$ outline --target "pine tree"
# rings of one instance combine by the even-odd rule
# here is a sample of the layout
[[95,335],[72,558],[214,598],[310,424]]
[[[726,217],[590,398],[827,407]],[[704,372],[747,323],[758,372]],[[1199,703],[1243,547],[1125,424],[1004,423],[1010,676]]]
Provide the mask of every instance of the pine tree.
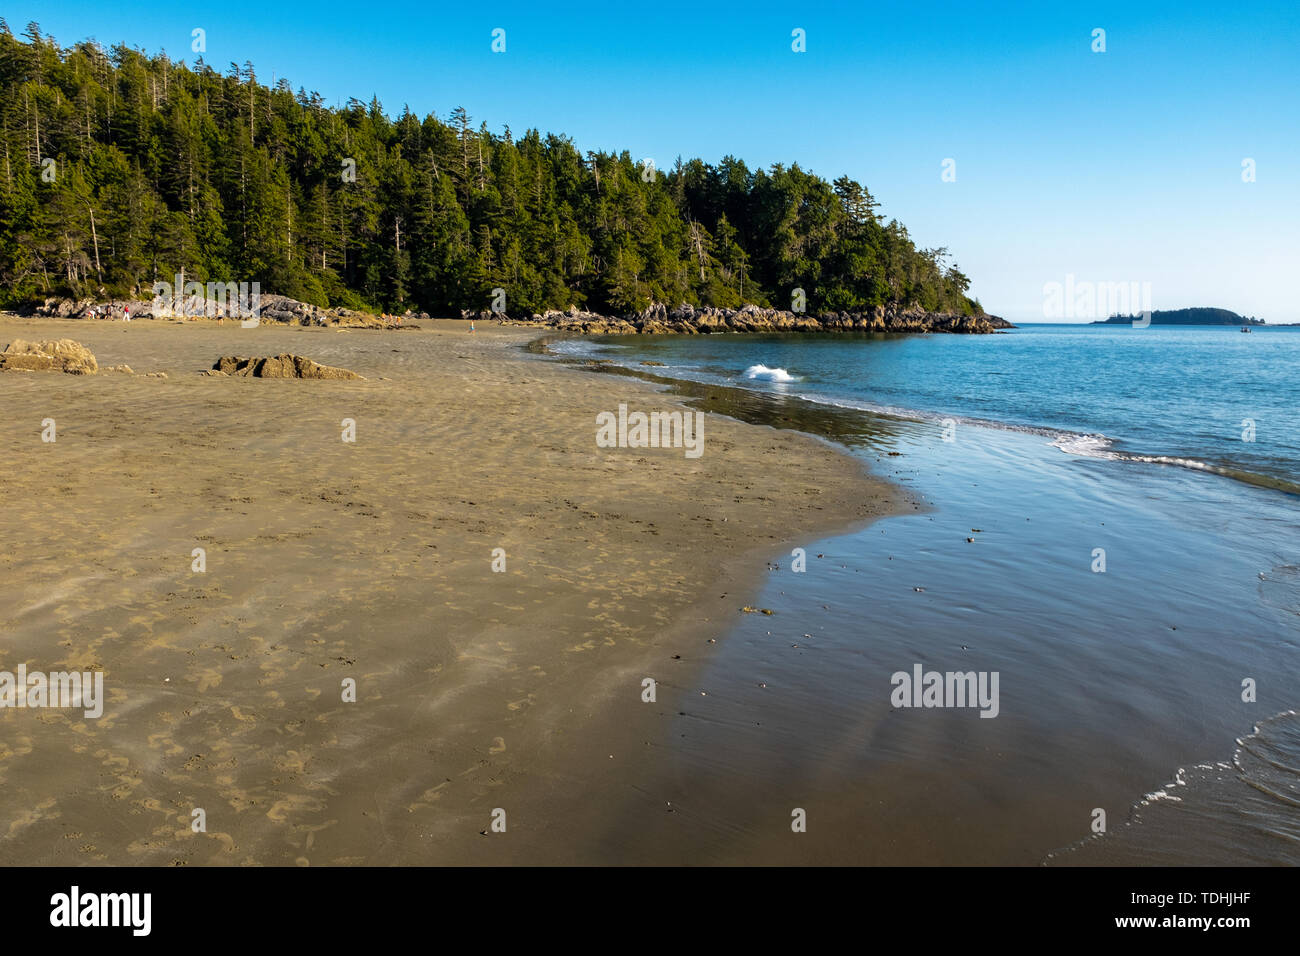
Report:
[[746,303],[787,305],[793,288],[804,288],[811,308],[854,310],[890,303],[975,312],[968,279],[942,250],[917,250],[901,223],[884,221],[869,190],[845,175],[831,183],[792,164],[752,171],[733,155],[716,164],[682,159],[652,176],[627,153],[583,152],[565,135],[505,130],[498,136],[457,106],[445,122],[432,114],[420,119],[405,108],[391,120],[377,99],[333,108],[284,79],[263,86],[250,62],[232,64],[223,76],[200,59],[193,67],[118,44],[107,51],[88,41],[63,49],[31,23],[20,40],[0,19],[0,296],[13,303],[53,294],[147,294],[152,282],[182,273],[199,281],[246,281],[317,304],[396,311],[412,308],[441,313],[488,306],[493,288],[504,288],[512,315],[573,305],[608,312],[640,311],[652,302],[735,307]]

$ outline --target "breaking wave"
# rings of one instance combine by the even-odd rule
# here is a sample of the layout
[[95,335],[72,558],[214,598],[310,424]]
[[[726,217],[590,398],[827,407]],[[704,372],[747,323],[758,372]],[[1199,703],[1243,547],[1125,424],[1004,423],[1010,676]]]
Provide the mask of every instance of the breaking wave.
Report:
[[781,368],[770,368],[766,365],[758,364],[745,369],[744,378],[751,380],[758,380],[787,383],[798,380],[785,369]]

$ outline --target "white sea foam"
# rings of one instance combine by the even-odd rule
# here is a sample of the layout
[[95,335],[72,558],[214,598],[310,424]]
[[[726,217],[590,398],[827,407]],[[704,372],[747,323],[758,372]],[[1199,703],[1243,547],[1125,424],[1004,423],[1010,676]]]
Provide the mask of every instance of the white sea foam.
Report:
[[1163,455],[1151,455],[1113,450],[1111,439],[1099,434],[1060,433],[1050,444],[1067,454],[1105,460],[1173,466],[1231,477],[1242,477],[1227,469],[1198,459]]
[[745,370],[744,377],[751,380],[760,380],[776,382],[791,382],[797,380],[784,368],[770,368],[765,365],[759,364],[751,366]]
[[1105,436],[1098,434],[1086,434],[1062,433],[1051,442],[1053,446],[1068,454],[1090,457],[1114,459],[1116,455],[1108,451],[1112,441]]
[[[1286,710],[1256,723],[1251,733],[1239,739],[1231,762],[1209,761],[1178,769],[1173,780],[1146,794],[1133,805],[1129,821],[1106,836],[1102,845],[1094,837],[1047,856],[1054,862],[1108,862],[1123,865],[1138,858],[1149,864],[1205,865],[1258,863],[1294,865],[1300,833],[1296,814],[1300,804],[1300,723],[1296,710]],[[1183,833],[1195,832],[1195,839],[1183,840]]]
[[547,350],[555,354],[567,356],[583,356],[599,353],[610,353],[628,350],[628,346],[617,344],[597,343],[584,339],[572,338],[574,339],[559,339],[546,343]]
[[1169,794],[1164,788],[1147,794],[1141,802],[1141,805],[1146,806],[1154,802],[1165,800],[1175,802],[1182,802],[1182,798]]
[[[936,423],[953,423],[1025,434],[1039,435],[1049,439],[1052,446],[1069,455],[1106,460],[1174,466],[1242,479],[1244,474],[1199,459],[1160,455],[1151,455],[1115,450],[1112,439],[1100,433],[1085,434],[1041,426],[1005,422],[949,413],[939,413],[837,397],[833,398],[815,393],[799,394],[804,400],[829,406],[863,411],[898,419]],[[745,375],[750,378],[766,377],[748,374],[757,371],[785,374],[783,369],[769,369],[762,365],[751,367]]]

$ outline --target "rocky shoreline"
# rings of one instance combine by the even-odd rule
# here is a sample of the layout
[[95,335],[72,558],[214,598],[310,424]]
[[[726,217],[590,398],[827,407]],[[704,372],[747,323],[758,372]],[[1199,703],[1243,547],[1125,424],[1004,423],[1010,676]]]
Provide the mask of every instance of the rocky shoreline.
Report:
[[[233,299],[227,302],[192,295],[169,301],[165,308],[158,308],[156,300],[128,299],[99,300],[50,297],[37,304],[18,309],[16,314],[26,317],[86,319],[122,319],[128,311],[131,319],[155,319],[180,321],[202,319],[244,321],[251,314]],[[308,326],[345,326],[391,328],[405,328],[404,321],[429,318],[428,314],[407,312],[404,316],[381,316],[346,308],[324,308],[279,295],[262,294],[256,318],[261,322]]]
[[[684,304],[670,309],[662,304],[653,304],[643,311],[619,317],[571,308],[517,316],[487,311],[461,310],[461,320],[547,328],[568,333],[610,335],[635,334],[696,334],[784,332],[852,332],[989,334],[1016,327],[998,316],[935,312],[879,305],[868,311],[801,313],[749,305],[734,310]],[[53,297],[19,312],[26,316],[86,319],[122,318],[126,309],[133,319],[244,319],[234,306],[219,305],[196,296],[161,310],[148,300],[114,300],[110,302]],[[429,320],[429,314],[408,311],[401,316],[380,316],[345,308],[328,309],[269,293],[260,297],[259,321],[293,325],[345,326],[410,329],[412,320]]]
[[736,310],[682,305],[671,309],[656,303],[642,312],[620,318],[572,309],[535,314],[528,318],[514,318],[491,312],[462,312],[462,318],[548,328],[571,333],[611,335],[628,334],[691,334],[781,332],[870,332],[987,334],[1016,327],[998,316],[927,312],[923,310],[878,306],[868,312],[825,312],[815,315],[760,307],[751,305]]

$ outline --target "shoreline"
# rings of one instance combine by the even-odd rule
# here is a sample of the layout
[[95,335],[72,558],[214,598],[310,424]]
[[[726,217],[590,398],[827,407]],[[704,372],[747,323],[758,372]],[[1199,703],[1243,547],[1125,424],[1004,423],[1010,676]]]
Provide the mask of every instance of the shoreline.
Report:
[[[679,860],[705,863],[1088,864],[1137,862],[1144,851],[1172,864],[1285,859],[1288,852],[1215,810],[1229,800],[1281,826],[1278,806],[1258,798],[1256,775],[1205,780],[1209,761],[1227,773],[1224,748],[1261,720],[1250,705],[1223,698],[1212,682],[1259,668],[1260,643],[1287,637],[1267,603],[1249,599],[1269,566],[1267,546],[1221,551],[1215,585],[1190,576],[1201,553],[1229,543],[1205,527],[1205,516],[1242,493],[1190,471],[1142,461],[1116,463],[1043,448],[1044,435],[992,427],[955,458],[938,439],[939,422],[894,419],[763,391],[664,376],[634,363],[637,356],[663,358],[650,349],[621,364],[564,353],[564,359],[610,375],[651,380],[699,408],[732,407],[735,417],[834,436],[884,477],[908,483],[935,507],[928,514],[896,516],[865,535],[844,532],[819,542],[839,583],[811,578],[792,590],[789,575],[769,574],[761,600],[778,612],[764,637],[764,622],[740,621],[699,685],[709,697],[686,699],[668,773],[648,773],[631,791],[639,796],[670,789],[690,829],[664,824],[640,848],[676,841]],[[919,660],[937,668],[981,660],[1004,674],[1004,691],[1022,699],[990,726],[891,712],[874,686],[892,667]],[[1099,543],[1123,557],[1130,580],[1094,576],[1080,556]],[[782,840],[782,814],[805,806],[819,833],[792,844]],[[1258,706],[1270,724],[1296,704],[1276,678],[1276,692]],[[1229,624],[1199,602],[1242,609],[1232,616],[1243,647],[1219,648]],[[1088,808],[1101,806],[1112,815],[1107,839],[1087,839]],[[1179,837],[1188,811],[1214,839],[1214,850]],[[949,822],[972,816],[1003,839],[985,842]],[[1263,526],[1276,521],[1286,502],[1259,488]],[[1133,675],[1103,691],[1076,677],[1118,670]],[[1174,687],[1215,706],[1187,708],[1184,694],[1141,678],[1167,672]],[[1132,523],[1147,530],[1122,543],[1104,528]],[[1145,735],[1129,733],[1133,721],[1113,716],[1137,710],[1150,722]],[[959,784],[937,769],[967,763]],[[937,795],[956,785],[967,797],[951,802]],[[845,613],[826,615],[838,594],[845,597]],[[990,500],[979,489],[991,480],[1003,490]],[[1008,769],[991,776],[978,754]],[[1036,570],[1026,574],[1025,553],[1033,553]],[[1165,499],[1189,503],[1171,511]],[[1129,636],[1116,647],[1110,632]]]
[[[9,513],[0,531],[12,543],[2,586],[10,607],[11,654],[35,667],[80,662],[104,669],[110,704],[99,723],[54,711],[5,713],[23,746],[0,755],[0,774],[13,792],[0,859],[44,863],[404,863],[619,862],[584,842],[585,824],[569,815],[576,794],[589,801],[622,755],[637,756],[678,686],[757,593],[764,563],[792,541],[848,531],[906,507],[903,492],[820,439],[709,415],[702,460],[656,450],[595,449],[594,413],[626,400],[645,408],[682,406],[647,383],[611,380],[514,353],[537,334],[490,327],[471,336],[455,321],[393,337],[376,331],[186,325],[3,318],[6,338],[72,338],[88,346],[101,362],[172,377],[4,372]],[[366,382],[221,381],[196,374],[229,353],[292,351],[364,374]],[[353,409],[368,453],[349,465],[336,422]],[[30,424],[48,415],[61,420],[57,446],[43,448]],[[190,548],[206,541],[211,564],[201,585],[189,574]],[[329,703],[337,676],[358,678],[358,703]],[[494,807],[510,807],[509,835],[483,836]],[[641,677],[662,673],[657,706],[640,703]],[[511,557],[507,574],[489,572],[489,548],[500,543]],[[40,528],[40,569],[16,546]],[[188,831],[190,806],[208,810],[207,834]],[[38,454],[69,450],[53,474]],[[418,532],[431,519],[439,535]]]
[[[794,311],[750,304],[735,308],[681,304],[670,308],[659,302],[640,311],[617,314],[589,312],[573,308],[510,316],[506,311],[461,310],[459,320],[522,327],[535,327],[576,334],[712,334],[793,331],[816,333],[848,332],[986,334],[1017,328],[1012,322],[984,312],[932,312],[915,305],[893,303],[852,311]],[[0,314],[28,318],[71,318],[95,321],[121,320],[125,307],[137,318],[179,322],[214,321],[219,316],[233,321],[248,317],[251,299],[226,299],[223,291],[208,301],[200,293],[168,299],[98,301],[55,296]],[[346,308],[324,308],[276,294],[259,295],[257,311],[270,321],[292,326],[407,328],[402,322],[452,322],[456,319],[408,311],[400,315],[379,315]]]
[[701,334],[738,334],[795,332],[818,334],[857,332],[904,334],[992,334],[1016,327],[1000,317],[984,313],[933,312],[894,303],[860,311],[806,313],[753,305],[736,308],[699,307],[683,304],[671,309],[656,303],[642,311],[621,316],[587,312],[571,308],[565,311],[554,310],[516,318],[490,312],[462,312],[462,319],[497,320],[506,325],[547,328],[553,332],[582,335]]
[[[796,392],[786,396],[791,402],[826,408],[825,422],[830,422],[844,413],[900,422],[941,424],[948,420],[960,426],[969,426],[1007,432],[1039,435],[1073,443],[1085,442],[1097,445],[1095,452],[1062,449],[1063,453],[1080,458],[1166,466],[1229,479],[1235,482],[1295,497],[1300,495],[1300,483],[1266,472],[1251,471],[1235,462],[1206,460],[1188,455],[1155,453],[1114,446],[1127,442],[1095,431],[1085,431],[1057,425],[1047,425],[1009,418],[993,419],[962,412],[948,412],[917,408],[845,404]],[[553,353],[556,359],[645,380],[672,389],[681,386],[680,394],[690,394],[693,389],[736,389],[761,401],[771,393],[734,384],[713,383],[700,379],[672,377],[658,373],[653,363],[643,362],[638,366],[624,365],[615,360],[594,356]],[[560,333],[551,330],[551,334],[537,339],[534,344],[541,343],[581,340],[586,336],[570,332]],[[804,429],[809,434],[825,437],[823,427]],[[609,335],[608,339],[617,340],[619,335]],[[852,333],[825,333],[860,335]]]

